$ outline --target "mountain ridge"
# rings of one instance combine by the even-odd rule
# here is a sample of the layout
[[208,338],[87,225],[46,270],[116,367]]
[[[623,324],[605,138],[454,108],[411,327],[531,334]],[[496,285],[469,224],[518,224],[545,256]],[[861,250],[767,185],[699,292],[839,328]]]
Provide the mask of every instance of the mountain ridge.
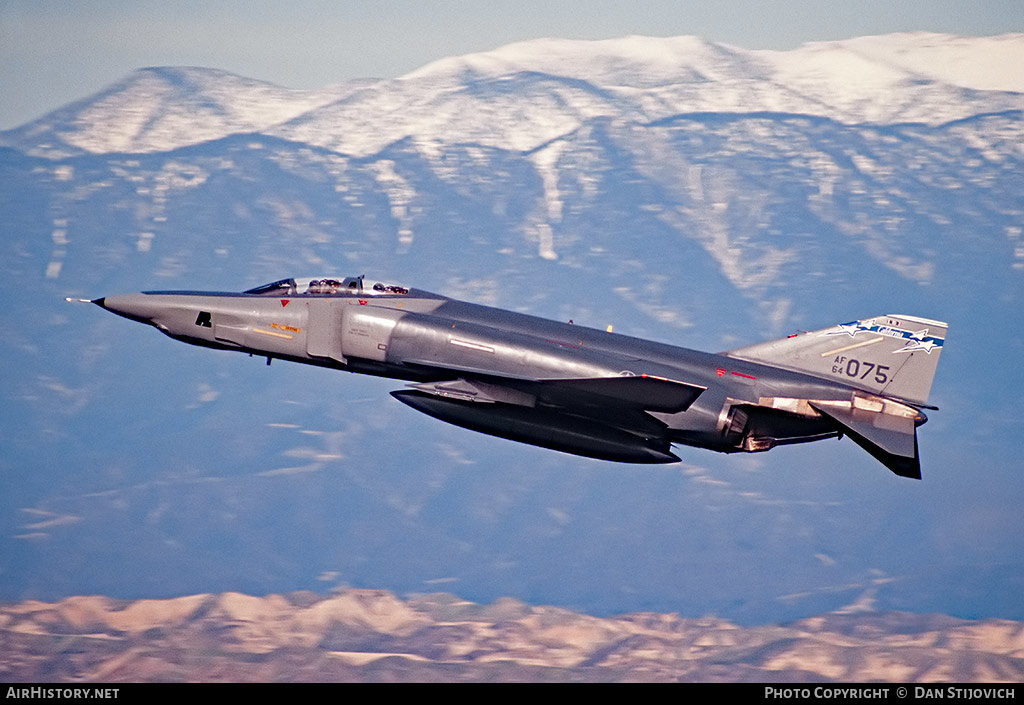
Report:
[[[599,116],[640,123],[660,120],[682,112],[790,112],[831,117],[845,123],[948,122],[976,113],[1024,109],[1024,81],[1015,73],[993,68],[1024,61],[1024,35],[978,38],[912,33],[807,44],[792,51],[744,50],[691,37],[658,38],[634,36],[610,40],[531,40],[480,53],[438,60],[396,79],[354,81],[315,91],[292,90],[214,69],[156,67],[139,70],[97,94],[0,135],[4,143],[30,153],[60,158],[81,151],[93,153],[165,151],[239,133],[263,132],[357,156],[368,156],[402,139],[471,142],[521,151],[533,150]],[[475,120],[467,98],[484,114]],[[652,84],[649,75],[652,65],[659,76]]]
[[[0,667],[0,678],[7,681],[89,681],[124,682],[182,680],[220,681],[439,680],[684,681],[953,682],[1016,683],[1024,672],[1024,624],[1005,620],[958,620],[943,616],[890,613],[815,616],[785,625],[741,627],[713,617],[685,619],[676,614],[636,613],[599,618],[567,609],[528,605],[504,598],[483,606],[443,593],[399,598],[387,591],[346,589],[325,596],[309,593],[257,596],[234,593],[192,595],[169,599],[114,602],[101,597],[70,597],[55,603],[0,603],[0,640],[6,656]],[[190,652],[206,654],[202,660],[189,657]]]

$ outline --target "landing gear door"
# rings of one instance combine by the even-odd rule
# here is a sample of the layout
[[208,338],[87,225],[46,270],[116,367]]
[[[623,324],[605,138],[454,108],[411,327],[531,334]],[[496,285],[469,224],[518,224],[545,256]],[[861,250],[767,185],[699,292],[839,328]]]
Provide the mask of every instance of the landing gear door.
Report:
[[306,353],[312,357],[330,358],[342,363],[347,363],[342,351],[342,303],[326,299],[316,299],[308,302],[307,334]]

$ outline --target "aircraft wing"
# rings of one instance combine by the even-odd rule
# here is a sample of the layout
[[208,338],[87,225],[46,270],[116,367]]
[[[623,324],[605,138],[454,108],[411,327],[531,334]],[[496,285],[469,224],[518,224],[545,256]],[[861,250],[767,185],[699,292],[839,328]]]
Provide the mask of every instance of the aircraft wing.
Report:
[[525,406],[533,406],[537,403],[564,408],[568,412],[583,415],[607,415],[609,408],[614,409],[671,413],[685,411],[707,387],[650,375],[565,379],[543,379],[507,375],[477,368],[442,365],[427,360],[412,360],[406,362],[451,372],[458,379],[412,386],[422,391],[469,401],[510,403]]
[[412,408],[450,423],[493,435],[582,455],[625,462],[646,463],[676,462],[666,424],[647,412],[683,412],[705,391],[706,387],[653,376],[627,376],[563,379],[540,379],[501,375],[491,371],[419,361],[413,364],[430,367],[455,378],[410,385],[413,389],[392,392],[392,396]]
[[705,391],[706,387],[654,376],[641,375],[630,377],[548,380],[533,382],[529,385],[539,398],[569,408],[585,408],[592,405],[629,407],[638,410],[671,413],[685,411]]

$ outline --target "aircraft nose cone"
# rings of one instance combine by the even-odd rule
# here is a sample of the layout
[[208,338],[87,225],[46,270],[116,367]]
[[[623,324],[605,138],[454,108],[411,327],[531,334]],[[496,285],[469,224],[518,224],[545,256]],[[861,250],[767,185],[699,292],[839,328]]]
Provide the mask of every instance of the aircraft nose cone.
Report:
[[94,300],[91,302],[120,316],[143,323],[154,324],[154,318],[165,308],[156,298],[145,294],[138,293],[103,297]]

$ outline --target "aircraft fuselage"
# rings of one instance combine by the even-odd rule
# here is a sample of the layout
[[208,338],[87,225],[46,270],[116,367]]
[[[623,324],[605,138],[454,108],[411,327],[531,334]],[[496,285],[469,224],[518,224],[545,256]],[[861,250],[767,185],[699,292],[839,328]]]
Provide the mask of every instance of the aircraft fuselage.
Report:
[[[669,447],[676,442],[726,452],[766,450],[780,444],[804,442],[865,431],[850,420],[868,406],[904,435],[924,421],[918,409],[904,400],[885,397],[868,387],[890,381],[894,366],[857,360],[856,376],[840,364],[833,378],[726,354],[712,354],[443,297],[420,290],[377,284],[374,290],[360,278],[297,284],[291,279],[242,293],[169,291],[110,296],[93,302],[122,316],[154,326],[175,339],[193,344],[348,371],[404,380],[414,384],[392,395],[412,408],[465,428],[576,454],[627,462],[672,462],[678,460]],[[892,462],[893,443],[882,443],[886,457],[876,456],[899,474],[916,475],[916,435],[912,461]]]

